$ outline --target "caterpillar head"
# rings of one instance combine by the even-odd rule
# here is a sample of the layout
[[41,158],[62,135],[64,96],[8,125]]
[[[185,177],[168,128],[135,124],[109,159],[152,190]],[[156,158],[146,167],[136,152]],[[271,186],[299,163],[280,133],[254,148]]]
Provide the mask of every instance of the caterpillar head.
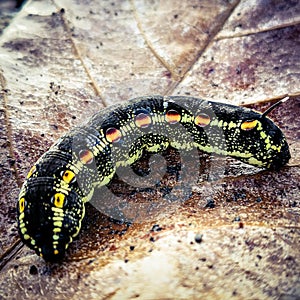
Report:
[[64,255],[69,244],[72,240],[79,232],[84,214],[84,205],[76,180],[74,172],[66,168],[65,160],[58,157],[53,160],[53,153],[48,152],[46,156],[39,161],[30,171],[20,193],[17,208],[19,229],[23,242],[31,248],[35,250],[38,255],[49,261],[55,261],[61,259]]
[[256,118],[243,120],[240,125],[241,130],[240,134],[242,141],[251,140],[252,142],[248,144],[248,150],[252,155],[243,159],[245,162],[262,167],[269,169],[277,169],[283,166],[289,161],[290,157],[289,147],[287,142],[281,130],[269,119],[265,117],[260,117]]
[[252,165],[269,169],[277,169],[283,166],[289,161],[290,157],[289,147],[285,137],[280,128],[275,125],[273,121],[266,116],[271,110],[283,101],[278,102],[265,112],[261,114],[249,109],[228,105],[214,108],[218,121],[215,125],[222,129],[226,143],[226,154],[241,160]]

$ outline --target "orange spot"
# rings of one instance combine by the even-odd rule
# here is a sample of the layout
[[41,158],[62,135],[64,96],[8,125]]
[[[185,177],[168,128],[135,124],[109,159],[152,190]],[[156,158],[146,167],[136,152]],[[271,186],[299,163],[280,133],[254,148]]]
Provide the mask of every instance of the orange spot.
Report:
[[120,131],[118,129],[111,127],[106,130],[106,138],[109,142],[114,143],[118,142],[121,139],[122,135]]
[[194,121],[197,126],[203,127],[207,126],[210,122],[211,120],[210,116],[209,116],[206,114],[202,113],[197,116],[196,115],[195,121]]
[[79,157],[80,161],[84,164],[88,164],[92,163],[92,162],[94,158],[93,154],[90,150],[86,149],[87,150],[81,150],[79,153]]
[[248,120],[250,121],[246,121],[241,124],[241,129],[247,131],[251,130],[255,128],[258,122],[257,120]]
[[181,119],[181,117],[180,112],[179,114],[176,110],[170,109],[172,110],[167,111],[166,116],[166,121],[171,124],[173,124],[178,123]]
[[152,122],[151,117],[147,114],[143,113],[139,113],[136,117],[135,115],[135,123],[137,127],[144,128],[148,127]]

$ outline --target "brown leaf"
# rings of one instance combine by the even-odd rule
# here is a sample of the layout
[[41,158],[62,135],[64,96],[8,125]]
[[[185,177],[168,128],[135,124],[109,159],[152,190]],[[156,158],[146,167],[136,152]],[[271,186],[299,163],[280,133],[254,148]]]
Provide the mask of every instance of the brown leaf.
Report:
[[[300,66],[300,33],[298,1],[202,1],[144,1],[140,0],[120,1],[28,1],[17,13],[6,1],[0,3],[1,18],[0,27],[0,146],[1,167],[0,174],[0,253],[1,259],[0,298],[33,299],[89,299],[93,298],[130,299],[192,298],[211,299],[296,299],[300,296],[299,235],[300,176],[299,165],[300,142],[298,117],[300,110],[299,74]],[[191,195],[183,205],[163,210],[149,222],[138,223],[128,228],[123,224],[114,224],[90,205],[80,238],[71,245],[66,260],[61,264],[47,264],[26,247],[22,247],[17,233],[15,208],[20,186],[29,168],[58,137],[102,108],[134,97],[151,94],[187,95],[239,105],[246,104],[262,111],[276,100],[288,94],[291,98],[272,113],[272,117],[286,133],[293,157],[288,165],[279,171],[259,171],[230,161],[227,174],[211,182],[202,181],[195,184],[190,192],[183,183],[178,192],[187,190]],[[199,171],[193,162],[189,167],[191,177]],[[142,193],[137,200],[144,201],[148,196]],[[146,208],[137,201],[138,207]]]

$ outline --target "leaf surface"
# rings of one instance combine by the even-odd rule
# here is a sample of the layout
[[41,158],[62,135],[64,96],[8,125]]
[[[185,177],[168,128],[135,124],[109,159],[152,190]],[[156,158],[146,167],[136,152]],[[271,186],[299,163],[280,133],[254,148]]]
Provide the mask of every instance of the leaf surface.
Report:
[[[300,7],[297,1],[178,1],[102,1],[48,0],[44,1],[29,1],[17,12],[5,2],[0,4],[1,17],[0,40],[0,160],[0,253],[1,257],[0,298],[47,299],[91,299],[95,298],[130,299],[137,297],[144,299],[172,298],[239,299],[296,299],[300,294],[299,237],[300,173],[299,169],[300,137],[299,130],[300,94],[299,90],[300,68]],[[165,211],[149,222],[135,224],[129,228],[120,224],[113,224],[89,205],[82,233],[70,247],[66,260],[61,264],[48,265],[20,242],[17,231],[15,207],[20,187],[29,169],[57,138],[104,107],[117,104],[134,97],[151,94],[174,95],[187,95],[239,105],[247,105],[263,112],[275,100],[288,94],[291,98],[270,115],[285,133],[291,148],[292,158],[288,165],[279,171],[256,171],[245,169],[236,176],[226,176],[214,182],[202,182],[195,185],[187,202],[175,211]],[[190,166],[192,174],[198,171]]]

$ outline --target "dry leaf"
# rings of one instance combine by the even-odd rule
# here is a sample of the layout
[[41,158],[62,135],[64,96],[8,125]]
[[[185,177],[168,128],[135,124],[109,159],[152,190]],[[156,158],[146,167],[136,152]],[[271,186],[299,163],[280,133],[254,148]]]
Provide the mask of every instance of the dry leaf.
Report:
[[[49,0],[45,1],[29,1],[17,12],[6,2],[0,3],[0,85],[1,158],[0,189],[0,253],[1,257],[0,298],[9,299],[170,299],[298,299],[300,295],[299,234],[300,178],[299,157],[300,141],[298,116],[300,111],[299,81],[300,77],[300,7],[297,1],[221,1],[176,1],[141,0],[121,1],[96,1]],[[28,170],[37,159],[59,136],[105,106],[113,105],[133,97],[151,94],[189,95],[238,105],[245,104],[262,111],[276,100],[288,94],[291,99],[272,113],[272,117],[285,133],[291,148],[292,158],[289,164],[280,171],[259,171],[231,162],[231,176],[226,175],[215,181],[195,184],[187,201],[175,210],[164,211],[151,221],[130,226],[114,224],[90,205],[80,238],[71,245],[65,261],[60,264],[47,264],[21,243],[17,233],[15,208],[20,186]],[[192,175],[198,169],[190,165]]]

